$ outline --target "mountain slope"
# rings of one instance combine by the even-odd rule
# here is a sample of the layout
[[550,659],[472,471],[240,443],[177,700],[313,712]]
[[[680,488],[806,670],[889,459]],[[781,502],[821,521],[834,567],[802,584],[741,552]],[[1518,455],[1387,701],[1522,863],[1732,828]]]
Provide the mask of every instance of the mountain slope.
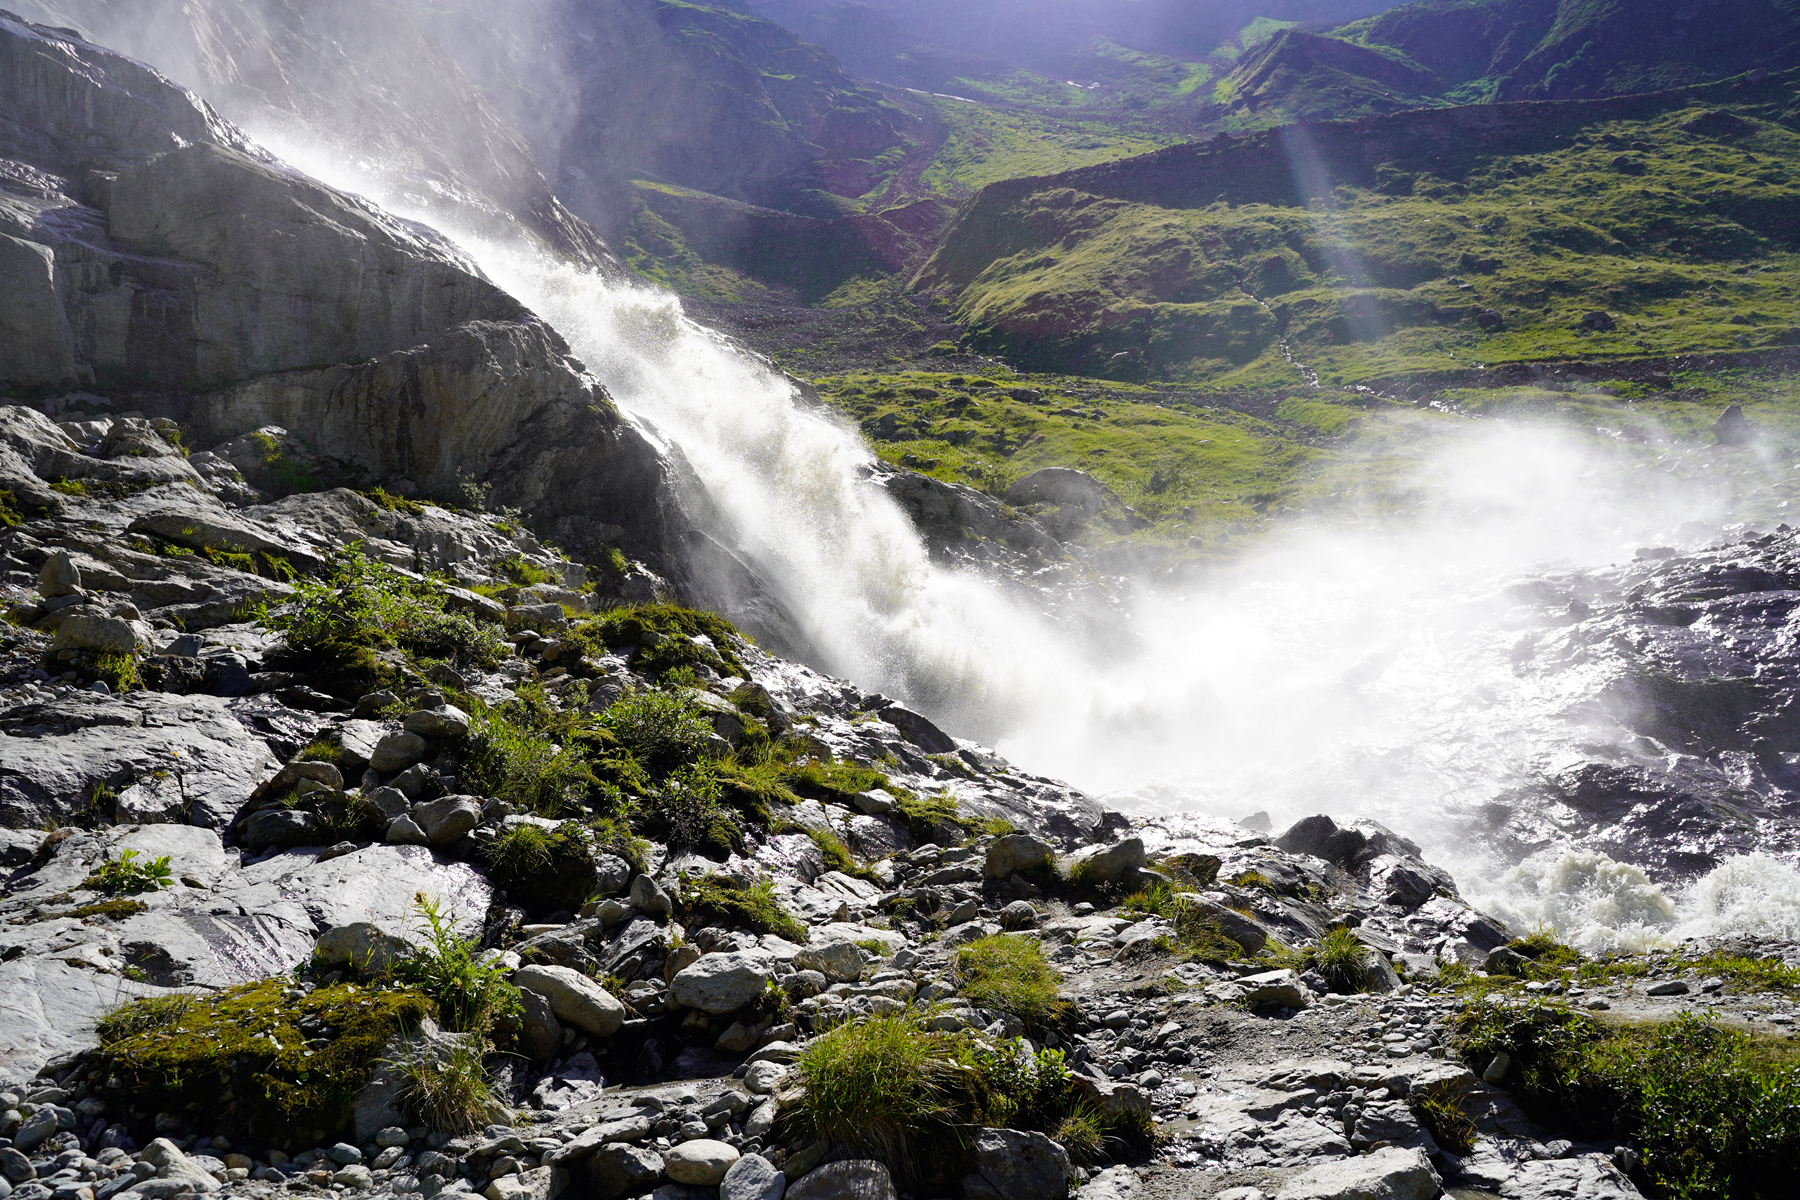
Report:
[[914,285],[953,298],[977,345],[1035,368],[1120,377],[1253,382],[1299,378],[1289,353],[1334,382],[1576,355],[1614,357],[1784,343],[1800,337],[1796,290],[1800,279],[1800,114],[1791,73],[1748,86],[1726,85],[1606,101],[1483,105],[1284,130],[1168,150],[1090,170],[991,185],[964,211]]

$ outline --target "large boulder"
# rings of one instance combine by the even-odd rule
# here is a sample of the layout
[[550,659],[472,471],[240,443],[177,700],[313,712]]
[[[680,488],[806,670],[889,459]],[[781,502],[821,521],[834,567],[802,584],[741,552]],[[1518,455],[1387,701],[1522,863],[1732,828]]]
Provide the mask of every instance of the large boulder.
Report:
[[715,1015],[731,1013],[756,1000],[771,979],[768,956],[754,952],[728,952],[705,955],[676,974],[669,982],[669,1001],[671,1005]]
[[319,935],[314,948],[315,957],[323,963],[348,966],[364,975],[380,975],[386,973],[395,962],[411,956],[414,947],[407,939],[384,932],[371,922],[356,922],[331,928]]
[[411,813],[412,818],[426,834],[430,844],[439,847],[452,845],[476,828],[481,818],[481,808],[475,798],[467,796],[448,796],[441,799],[416,806]]
[[1095,886],[1117,883],[1129,872],[1147,865],[1147,857],[1143,839],[1133,836],[1111,845],[1090,847],[1065,859],[1065,871],[1069,878],[1086,885]]
[[880,1162],[871,1160],[846,1160],[823,1165],[788,1185],[785,1200],[899,1200],[888,1168]]
[[782,1171],[761,1155],[752,1153],[741,1157],[728,1168],[719,1184],[719,1200],[782,1200],[786,1185],[785,1177]]
[[965,1200],[1063,1200],[1068,1196],[1071,1166],[1066,1150],[1042,1133],[1000,1128],[985,1128],[977,1133],[974,1141],[975,1171],[961,1180]]
[[557,1018],[561,1021],[596,1036],[607,1037],[617,1032],[625,1020],[625,1006],[597,982],[573,968],[557,966],[531,965],[514,972],[510,981],[522,990],[535,993],[548,999]]
[[1424,1153],[1417,1149],[1383,1148],[1364,1156],[1334,1160],[1314,1167],[1287,1181],[1276,1193],[1276,1200],[1434,1200],[1442,1190],[1441,1181]]
[[1051,847],[1043,841],[1028,834],[1014,833],[996,838],[989,846],[985,860],[985,874],[989,879],[1006,880],[1018,871],[1039,867],[1049,861]]
[[586,1188],[596,1200],[616,1200],[648,1193],[665,1178],[663,1158],[654,1149],[622,1142],[615,1142],[603,1146],[586,1160],[585,1167],[575,1174],[585,1177]]
[[718,1185],[728,1172],[729,1168],[739,1160],[740,1152],[727,1143],[711,1139],[701,1138],[677,1144],[663,1153],[665,1171],[672,1181],[690,1186],[709,1187]]

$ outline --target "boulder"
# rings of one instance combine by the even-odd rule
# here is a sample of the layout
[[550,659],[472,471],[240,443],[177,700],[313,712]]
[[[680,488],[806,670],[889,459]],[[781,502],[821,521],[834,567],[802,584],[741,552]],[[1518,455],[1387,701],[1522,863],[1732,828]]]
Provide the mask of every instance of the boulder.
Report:
[[727,1169],[719,1185],[719,1200],[782,1200],[786,1187],[785,1175],[764,1157],[755,1153],[742,1156]]
[[659,921],[671,916],[673,909],[672,901],[665,891],[647,875],[639,875],[631,884],[627,897],[628,902],[633,908]]
[[570,967],[531,965],[514,972],[511,978],[513,984],[523,990],[537,993],[549,1000],[556,1017],[561,1021],[596,1036],[607,1037],[617,1032],[625,1020],[624,1005],[596,981]]
[[427,751],[427,742],[416,733],[402,731],[388,734],[378,741],[369,755],[369,764],[372,769],[383,774],[399,771],[423,760]]
[[466,796],[449,796],[441,799],[416,806],[411,814],[412,818],[425,833],[431,846],[440,847],[451,845],[476,828],[481,818],[481,808],[474,798]]
[[983,1128],[976,1134],[974,1142],[975,1171],[961,1180],[965,1200],[1063,1200],[1068,1195],[1071,1165],[1066,1151],[1044,1133],[1000,1128]]
[[240,824],[237,834],[238,841],[248,849],[259,851],[269,848],[308,844],[316,840],[319,832],[316,817],[302,810],[277,808],[251,814]]
[[1311,1005],[1312,993],[1294,970],[1287,969],[1256,974],[1241,978],[1236,982],[1243,990],[1243,999],[1252,1005],[1277,1004],[1296,1009],[1305,1009]]
[[669,982],[669,1002],[672,1006],[692,1009],[715,1015],[731,1013],[757,999],[771,978],[766,954],[747,952],[725,952],[705,955],[676,974]]
[[1029,900],[1018,900],[1007,904],[1000,914],[1000,922],[1003,929],[1013,931],[1027,930],[1036,927],[1039,919],[1038,912]]
[[739,1151],[725,1142],[702,1138],[677,1144],[663,1154],[665,1171],[672,1181],[692,1186],[715,1186],[721,1182],[729,1170],[740,1158]]
[[519,1049],[530,1062],[543,1062],[561,1048],[562,1031],[549,998],[541,993],[522,990],[522,1002],[521,1031],[518,1039]]
[[1088,473],[1069,468],[1049,467],[1028,474],[1008,488],[1003,498],[1007,504],[1019,507],[1035,504],[1070,505],[1096,513],[1110,504],[1122,504],[1114,492]]
[[134,654],[139,646],[138,630],[133,623],[119,617],[78,614],[66,618],[58,628],[52,650],[74,649],[113,654]]
[[468,715],[454,705],[446,704],[435,708],[418,710],[408,715],[403,722],[405,732],[428,738],[443,739],[457,739],[467,736],[470,723]]
[[1148,862],[1143,840],[1137,837],[1132,837],[1109,846],[1092,847],[1069,857],[1066,861],[1066,871],[1069,878],[1091,886],[1117,883],[1131,870],[1143,868]]
[[46,598],[51,598],[75,594],[81,589],[81,573],[66,550],[56,550],[47,556],[39,572],[37,587],[39,594]]
[[663,1156],[647,1148],[627,1143],[616,1142],[605,1145],[586,1160],[585,1174],[588,1190],[596,1200],[616,1200],[649,1192],[665,1177]]
[[1382,1148],[1365,1156],[1335,1160],[1312,1168],[1286,1182],[1276,1193],[1276,1200],[1434,1200],[1441,1192],[1441,1181],[1424,1153],[1417,1149]]
[[837,983],[855,982],[860,979],[863,969],[862,949],[847,941],[835,941],[819,945],[808,945],[796,954],[793,961],[798,971],[818,971],[830,982]]
[[1028,834],[1014,833],[996,838],[989,846],[985,861],[985,874],[989,879],[1006,880],[1018,871],[1038,867],[1049,861],[1051,849],[1047,843]]
[[785,1200],[899,1200],[888,1168],[880,1162],[871,1160],[845,1160],[821,1166],[790,1184],[786,1191]]
[[395,962],[411,956],[414,947],[404,939],[384,932],[370,922],[356,922],[331,928],[320,935],[315,943],[314,953],[319,960],[326,963],[347,965],[365,976],[385,974]]
[[160,1180],[172,1180],[182,1185],[184,1190],[205,1193],[217,1191],[222,1186],[219,1181],[191,1160],[172,1142],[165,1138],[157,1138],[146,1147],[140,1157],[141,1161],[156,1167],[156,1178]]
[[[1075,1193],[1079,1200],[1136,1200],[1143,1190],[1135,1170],[1129,1167],[1112,1167],[1100,1172]],[[1261,1200],[1262,1194],[1258,1189],[1256,1200]],[[1220,1200],[1227,1194],[1219,1193]],[[1232,1200],[1243,1200],[1235,1196]]]
[[389,822],[384,835],[384,841],[389,844],[398,845],[429,845],[429,838],[424,830],[407,814],[395,818]]
[[487,1200],[549,1200],[553,1192],[553,1168],[544,1166],[499,1177],[493,1181],[483,1193]]

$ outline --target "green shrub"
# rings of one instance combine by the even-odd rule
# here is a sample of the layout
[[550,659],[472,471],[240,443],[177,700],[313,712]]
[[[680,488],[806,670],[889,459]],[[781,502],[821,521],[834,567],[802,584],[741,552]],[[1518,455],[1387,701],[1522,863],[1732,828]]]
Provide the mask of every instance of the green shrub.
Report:
[[1034,1030],[1046,1030],[1058,1023],[1070,1006],[1058,991],[1062,975],[1046,960],[1040,940],[1014,934],[998,934],[979,939],[957,950],[953,970],[961,993],[973,1006],[1004,1011],[1017,1016]]
[[1786,1038],[1757,1037],[1720,1028],[1689,1012],[1664,1023],[1612,1026],[1562,1005],[1535,1001],[1523,1005],[1481,999],[1467,1007],[1459,1020],[1459,1048],[1470,1064],[1484,1066],[1496,1051],[1508,1052],[1514,1064],[1506,1079],[1528,1111],[1604,1137],[1632,1136],[1642,1149],[1645,1177],[1661,1194],[1681,1197],[1771,1197],[1787,1194],[1787,1164],[1800,1149],[1800,1067]]
[[516,698],[497,709],[471,699],[471,728],[465,751],[465,771],[472,787],[539,816],[556,817],[575,805],[598,783],[587,760],[576,718],[551,706],[541,689],[527,683],[516,688]]
[[928,1164],[942,1153],[945,1142],[958,1142],[955,1096],[958,1043],[951,1035],[926,1031],[906,1016],[895,1014],[845,1023],[812,1040],[796,1063],[805,1091],[802,1112],[813,1134],[854,1155],[883,1161],[904,1180],[922,1176]]
[[502,1100],[493,1079],[484,1064],[485,1041],[472,1037],[446,1047],[427,1047],[416,1043],[393,1065],[400,1079],[399,1102],[406,1113],[436,1130],[458,1135],[473,1133],[492,1123],[511,1124],[512,1114]]
[[287,657],[340,691],[369,690],[396,677],[393,668],[382,661],[379,652],[395,650],[489,669],[498,664],[510,649],[497,627],[445,609],[442,593],[432,581],[411,578],[363,554],[355,545],[336,554],[329,576],[321,580],[297,580],[297,595],[282,611],[264,618],[268,625],[286,635]]
[[430,999],[411,989],[380,990],[347,983],[294,994],[290,980],[275,978],[239,986],[206,996],[157,997],[131,1002],[107,1014],[98,1025],[100,1077],[118,1085],[107,1098],[121,1111],[205,1111],[210,1129],[270,1146],[305,1147],[341,1136],[352,1128],[354,1102],[388,1042],[433,1013]]
[[1367,978],[1368,950],[1350,929],[1337,928],[1328,931],[1313,947],[1308,948],[1308,965],[1317,969],[1335,993],[1360,993],[1368,990]]
[[1083,1104],[1060,1121],[1050,1135],[1065,1151],[1075,1166],[1090,1166],[1099,1159],[1105,1140],[1105,1128],[1096,1110],[1091,1105]]
[[761,933],[773,934],[794,943],[805,943],[809,937],[806,925],[780,907],[772,881],[764,879],[744,886],[727,876],[707,875],[682,882],[674,899],[685,921],[693,917],[717,919]]
[[111,893],[135,894],[154,891],[172,886],[170,856],[166,855],[142,863],[138,862],[138,850],[128,848],[123,850],[118,858],[105,861],[86,881],[86,886]]
[[719,779],[708,763],[681,766],[664,779],[644,800],[641,821],[646,830],[659,836],[673,847],[693,848],[723,858],[742,846],[742,833],[719,803],[721,792]]
[[712,735],[712,727],[695,705],[680,693],[652,690],[624,696],[605,711],[600,720],[601,726],[648,768],[666,771],[696,760]]
[[427,945],[414,955],[395,963],[392,975],[434,1001],[441,1021],[446,1030],[484,1035],[499,1020],[514,1017],[524,1010],[518,989],[506,980],[506,970],[479,962],[473,942],[456,934],[457,918],[446,913],[438,902],[420,893],[414,900]]
[[527,822],[505,828],[484,850],[490,880],[506,890],[508,899],[533,915],[578,908],[592,897],[598,882],[595,865],[596,846],[593,833],[576,820],[564,820],[550,830]]

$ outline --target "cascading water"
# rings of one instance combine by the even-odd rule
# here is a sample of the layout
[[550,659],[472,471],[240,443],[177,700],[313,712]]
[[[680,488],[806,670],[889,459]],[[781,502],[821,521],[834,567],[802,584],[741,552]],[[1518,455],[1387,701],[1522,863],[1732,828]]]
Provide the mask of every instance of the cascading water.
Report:
[[[1267,809],[1278,822],[1314,812],[1378,818],[1417,839],[1479,900],[1523,925],[1548,923],[1590,946],[1643,942],[1681,930],[1747,927],[1800,930],[1800,876],[1771,859],[1731,861],[1675,901],[1639,870],[1582,850],[1522,864],[1492,860],[1465,841],[1462,817],[1517,779],[1568,752],[1590,731],[1564,711],[1584,681],[1577,671],[1548,684],[1512,671],[1502,587],[1524,575],[1614,562],[1639,544],[1684,541],[1731,518],[1738,481],[1707,460],[1579,439],[1551,428],[1445,421],[1412,430],[1419,451],[1404,514],[1345,499],[1339,518],[1276,535],[1233,567],[1184,592],[1141,587],[1122,625],[1101,648],[973,575],[934,566],[905,515],[860,473],[871,457],[853,431],[799,403],[778,373],[685,317],[675,296],[605,278],[532,251],[463,235],[458,242],[489,276],[551,322],[624,407],[680,446],[731,528],[719,531],[776,587],[831,670],[919,705],[959,733],[980,732],[1017,760],[1139,810],[1207,809],[1231,817]],[[407,216],[407,204],[331,157],[278,147],[288,160]],[[1743,468],[1752,485],[1766,489],[1769,463]]]

